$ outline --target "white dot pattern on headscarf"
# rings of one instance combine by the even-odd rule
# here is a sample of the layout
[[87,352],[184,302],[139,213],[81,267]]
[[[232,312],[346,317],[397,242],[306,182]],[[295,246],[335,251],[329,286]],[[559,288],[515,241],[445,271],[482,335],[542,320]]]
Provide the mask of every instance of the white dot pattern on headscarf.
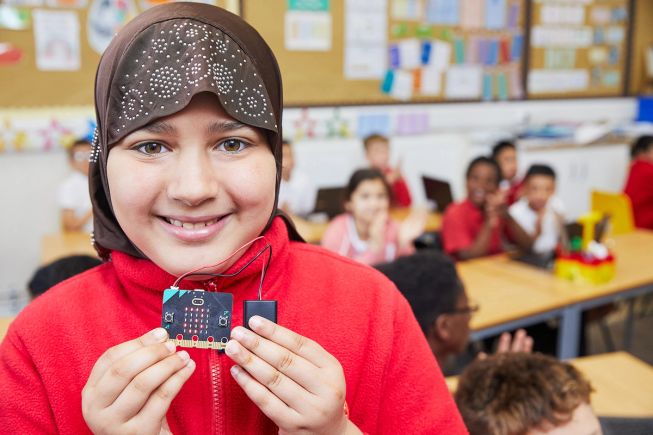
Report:
[[234,41],[220,30],[197,21],[178,19],[160,23],[143,31],[127,50],[124,63],[119,68],[112,86],[112,94],[117,92],[119,104],[115,106],[115,97],[109,101],[109,140],[117,140],[153,119],[174,113],[186,105],[197,92],[209,91],[217,95],[223,107],[231,116],[247,124],[276,131],[277,127],[274,114],[262,80],[258,74],[253,63]]

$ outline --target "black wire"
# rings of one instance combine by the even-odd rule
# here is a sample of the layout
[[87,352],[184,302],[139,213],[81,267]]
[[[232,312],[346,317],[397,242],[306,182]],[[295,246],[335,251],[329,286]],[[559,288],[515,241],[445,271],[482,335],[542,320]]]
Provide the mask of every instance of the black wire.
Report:
[[188,274],[184,278],[192,276],[203,276],[220,277],[227,278],[234,277],[238,275],[242,272],[261,256],[266,250],[269,250],[269,255],[266,264],[262,270],[261,279],[258,291],[258,299],[261,300],[262,299],[261,295],[263,282],[272,257],[272,248],[270,244],[265,244],[267,245],[263,248],[250,260],[237,271],[230,274],[210,273],[196,272]]

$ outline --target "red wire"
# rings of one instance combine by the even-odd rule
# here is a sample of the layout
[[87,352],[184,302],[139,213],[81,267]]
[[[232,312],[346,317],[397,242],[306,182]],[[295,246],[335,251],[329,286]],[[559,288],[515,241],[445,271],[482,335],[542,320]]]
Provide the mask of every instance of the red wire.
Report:
[[248,247],[257,241],[266,238],[263,236],[259,236],[254,239],[246,243],[236,250],[226,258],[219,262],[214,264],[202,266],[198,268],[194,269],[183,274],[179,277],[177,279],[174,283],[172,287],[174,288],[178,287],[179,282],[184,278],[189,275],[203,269],[211,268],[216,267],[226,262],[239,252],[245,248]]

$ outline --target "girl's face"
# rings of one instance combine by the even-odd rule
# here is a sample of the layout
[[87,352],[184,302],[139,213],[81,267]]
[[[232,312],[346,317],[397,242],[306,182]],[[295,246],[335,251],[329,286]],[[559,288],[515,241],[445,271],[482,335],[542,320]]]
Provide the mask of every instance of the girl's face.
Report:
[[[120,226],[131,241],[151,260],[169,273],[180,275],[192,269],[222,261],[241,246],[259,235],[268,221],[274,205],[276,172],[274,158],[263,131],[239,122],[227,115],[220,105],[216,96],[209,93],[200,93],[193,98],[187,107],[173,115],[159,119],[125,137],[109,151],[107,166],[108,178],[113,210]],[[216,272],[224,270],[239,257],[235,256],[233,260],[211,271]]]
[[361,182],[351,195],[351,197],[347,203],[346,208],[353,216],[355,220],[365,224],[370,224],[373,220],[380,212],[388,211],[390,202],[388,193],[384,182],[380,179],[369,179]]

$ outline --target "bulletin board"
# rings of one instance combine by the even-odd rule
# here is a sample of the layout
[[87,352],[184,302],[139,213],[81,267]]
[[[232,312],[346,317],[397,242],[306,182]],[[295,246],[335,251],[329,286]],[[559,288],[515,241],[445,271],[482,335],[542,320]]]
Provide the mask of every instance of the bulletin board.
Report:
[[[418,1],[378,0],[332,0],[327,2],[331,18],[331,47],[324,51],[287,50],[284,25],[291,1],[272,2],[244,1],[243,6],[243,17],[259,31],[272,48],[279,62],[284,82],[284,99],[287,106],[353,105],[358,104],[391,104],[405,102],[421,102],[502,100],[523,98],[522,55],[525,49],[524,42],[525,0],[423,0]],[[348,2],[356,2],[362,10],[366,11],[379,4],[385,4],[385,60],[382,73],[373,78],[348,78],[345,64],[351,39],[347,27]],[[447,95],[447,71],[452,68],[456,73],[452,77],[466,77],[457,73],[462,71],[477,83],[476,89]],[[430,44],[431,55],[435,54],[435,46],[449,46],[445,65],[432,65],[423,59],[425,41]],[[416,53],[420,64],[393,65],[392,54]],[[491,26],[486,26],[487,14],[486,5],[497,4],[501,13],[492,15],[495,19]],[[352,56],[368,54],[363,49]],[[399,92],[393,92],[399,83]],[[369,13],[360,16],[369,18]],[[441,10],[434,10],[439,4]]]
[[574,1],[561,3],[551,0],[533,0],[530,13],[531,21],[529,47],[529,63],[527,89],[529,98],[560,98],[618,96],[625,95],[629,60],[628,46],[629,40],[628,23],[631,17],[629,0],[604,0]]
[[[0,23],[0,81],[2,85],[0,93],[0,108],[36,108],[50,106],[92,106],[94,102],[94,79],[100,56],[98,52],[92,48],[89,38],[89,11],[95,6],[109,4],[128,5],[128,10],[124,12],[123,22],[127,21],[146,8],[161,2],[159,0],[0,0],[0,8],[10,6],[12,12],[21,12],[27,19],[23,29],[10,29]],[[79,29],[79,63],[74,69],[64,70],[44,70],[37,67],[37,40],[34,24],[37,11],[54,12],[63,12],[76,21]],[[218,0],[213,3],[224,7],[231,3],[233,8],[240,8],[240,1]],[[112,19],[112,15],[101,15],[102,19],[107,21]]]

